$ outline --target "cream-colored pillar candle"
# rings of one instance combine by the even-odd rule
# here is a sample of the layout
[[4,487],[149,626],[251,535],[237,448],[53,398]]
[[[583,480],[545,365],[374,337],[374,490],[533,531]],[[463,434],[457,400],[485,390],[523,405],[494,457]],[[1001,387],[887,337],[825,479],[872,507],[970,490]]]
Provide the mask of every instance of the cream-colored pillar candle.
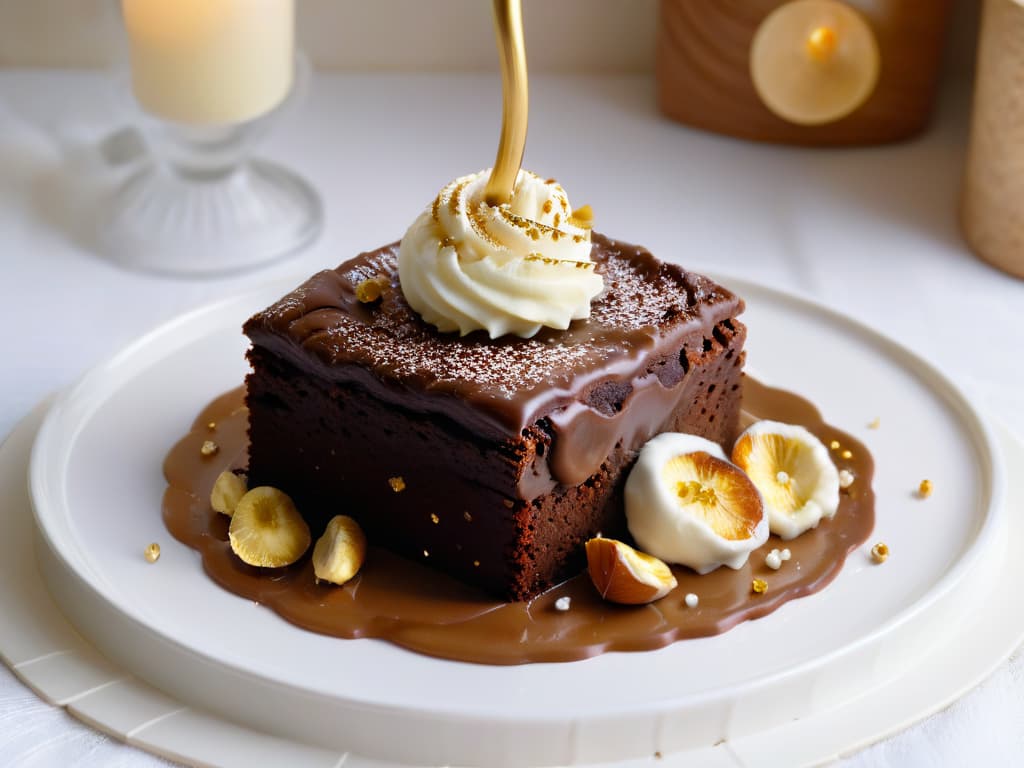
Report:
[[1007,272],[1024,278],[1024,0],[986,0],[981,29],[970,142],[964,184],[961,215],[963,230],[971,247],[980,257]]
[[292,84],[294,57],[294,0],[121,0],[130,47],[133,92],[144,110],[171,121],[194,124],[236,123],[252,119],[268,111],[282,101]]

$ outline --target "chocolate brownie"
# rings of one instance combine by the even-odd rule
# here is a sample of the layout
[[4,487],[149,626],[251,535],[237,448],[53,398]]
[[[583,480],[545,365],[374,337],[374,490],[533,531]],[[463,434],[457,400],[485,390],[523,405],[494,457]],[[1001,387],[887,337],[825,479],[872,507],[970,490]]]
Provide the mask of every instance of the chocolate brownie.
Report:
[[[392,244],[320,273],[245,324],[249,339],[250,483],[275,485],[291,495],[317,535],[335,513],[358,518],[372,543],[430,564],[465,582],[508,599],[527,599],[583,568],[583,542],[598,533],[627,539],[621,496],[623,477],[646,440],[662,431],[685,431],[727,444],[737,435],[745,328],[736,319],[744,305],[738,297],[706,278],[660,261],[643,249],[594,234],[592,257],[605,280],[605,291],[594,300],[590,319],[577,321],[564,331],[545,329],[532,338],[444,335],[422,321],[403,299],[396,267],[398,244]],[[379,298],[358,290],[369,279],[384,287]]]

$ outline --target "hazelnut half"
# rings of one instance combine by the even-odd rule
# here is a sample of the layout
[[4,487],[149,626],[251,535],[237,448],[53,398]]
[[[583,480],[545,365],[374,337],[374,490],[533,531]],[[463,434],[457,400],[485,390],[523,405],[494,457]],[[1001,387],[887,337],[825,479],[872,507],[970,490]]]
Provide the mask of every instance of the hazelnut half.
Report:
[[609,601],[624,604],[645,604],[664,597],[677,585],[677,581],[668,566],[659,559],[638,551],[618,540],[596,537],[586,542],[586,552],[590,577],[602,598]]

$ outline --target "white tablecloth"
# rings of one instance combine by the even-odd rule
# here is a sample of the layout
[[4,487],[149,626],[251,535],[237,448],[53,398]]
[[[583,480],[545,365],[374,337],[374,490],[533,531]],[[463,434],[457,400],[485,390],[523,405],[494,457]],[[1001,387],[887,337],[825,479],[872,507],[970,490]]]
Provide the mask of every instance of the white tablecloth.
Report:
[[[661,118],[654,107],[653,84],[646,78],[545,78],[531,82],[532,121],[525,167],[559,178],[576,204],[591,203],[601,231],[645,244],[662,257],[811,295],[900,340],[949,373],[982,407],[1024,436],[1024,283],[986,266],[969,254],[956,227],[956,207],[969,108],[966,88],[949,89],[932,131],[914,142],[883,148],[818,151],[752,145],[690,131]],[[0,434],[6,434],[39,400],[149,328],[189,308],[281,275],[308,273],[400,236],[409,222],[449,178],[487,166],[494,155],[501,106],[497,77],[478,75],[317,76],[305,103],[284,118],[263,151],[303,173],[322,193],[328,214],[324,234],[313,247],[289,260],[248,275],[204,281],[166,279],[122,271],[89,251],[87,222],[105,170],[96,144],[130,119],[123,95],[101,74],[0,72]],[[882,744],[846,759],[849,766],[1017,765],[1024,750],[1024,664],[1019,657],[951,709]],[[0,765],[157,765],[156,759],[110,741],[36,699],[0,667]]]

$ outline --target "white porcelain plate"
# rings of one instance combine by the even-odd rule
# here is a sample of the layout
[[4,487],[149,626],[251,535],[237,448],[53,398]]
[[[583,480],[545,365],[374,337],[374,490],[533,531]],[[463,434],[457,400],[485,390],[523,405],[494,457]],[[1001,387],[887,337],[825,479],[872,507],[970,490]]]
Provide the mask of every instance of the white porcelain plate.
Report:
[[[40,564],[53,597],[86,638],[123,667],[180,699],[268,733],[390,761],[418,764],[499,765],[578,764],[672,753],[757,734],[792,719],[827,710],[888,682],[930,646],[940,627],[956,621],[963,604],[952,598],[982,584],[1004,526],[1001,467],[995,444],[982,420],[945,377],[896,344],[818,305],[742,281],[722,279],[747,299],[748,368],[767,383],[797,391],[815,402],[830,422],[864,439],[876,457],[877,526],[873,540],[885,540],[893,554],[882,567],[872,564],[865,550],[853,553],[836,582],[817,595],[789,603],[774,614],[716,637],[685,641],[654,652],[608,654],[582,662],[494,668],[426,658],[377,640],[344,641],[299,630],[268,610],[220,589],[203,574],[197,555],[165,533],[160,515],[162,457],[209,399],[241,382],[245,372],[242,320],[286,292],[294,283],[277,283],[255,293],[192,313],[147,335],[92,372],[53,406],[40,431],[32,455],[31,494],[42,542]],[[155,566],[144,561],[141,550],[151,541],[161,542],[163,555]],[[936,484],[930,499],[916,498],[915,489],[926,476]]]

